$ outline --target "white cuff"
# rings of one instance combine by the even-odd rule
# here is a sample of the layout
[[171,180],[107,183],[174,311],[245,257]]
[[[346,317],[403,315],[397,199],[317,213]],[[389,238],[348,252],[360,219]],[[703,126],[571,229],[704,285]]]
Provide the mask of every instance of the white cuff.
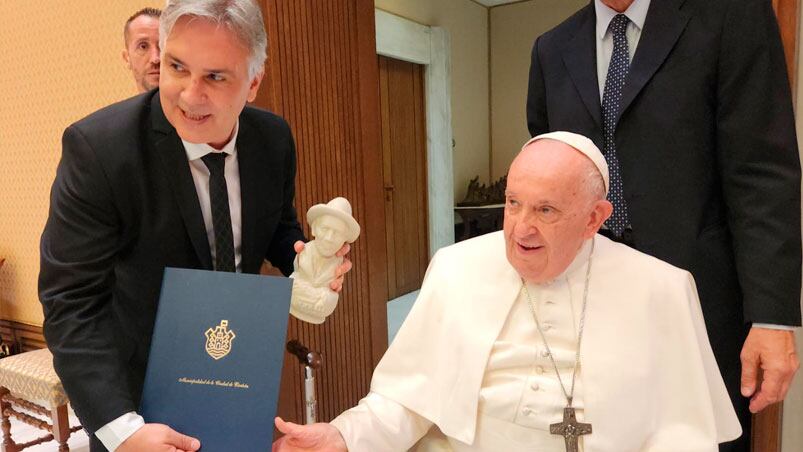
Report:
[[752,326],[753,327],[769,329],[780,330],[794,331],[796,327],[791,326],[787,325],[772,324],[762,323],[753,323]]
[[330,422],[341,434],[350,452],[365,452],[408,450],[432,427],[432,422],[408,409],[394,401],[377,393],[371,392],[359,402],[357,406],[346,411]]
[[109,451],[113,452],[127,439],[138,430],[143,427],[145,423],[143,418],[134,411],[127,413],[108,423],[96,431],[95,434],[97,437]]

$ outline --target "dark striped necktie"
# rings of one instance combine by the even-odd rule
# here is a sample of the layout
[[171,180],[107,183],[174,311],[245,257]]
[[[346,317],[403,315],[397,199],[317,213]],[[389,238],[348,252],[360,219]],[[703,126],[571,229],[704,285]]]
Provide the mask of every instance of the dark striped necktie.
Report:
[[215,271],[235,272],[235,262],[233,236],[227,186],[224,173],[226,153],[209,153],[201,158],[204,163],[210,171],[209,188],[215,245]]

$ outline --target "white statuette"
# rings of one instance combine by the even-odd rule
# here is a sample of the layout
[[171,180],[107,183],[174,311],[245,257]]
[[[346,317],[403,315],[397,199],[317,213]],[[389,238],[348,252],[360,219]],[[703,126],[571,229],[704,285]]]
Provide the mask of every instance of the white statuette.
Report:
[[334,255],[345,243],[353,243],[360,234],[360,226],[354,219],[349,201],[339,196],[326,204],[313,205],[307,212],[307,220],[311,228],[314,239],[306,244],[302,252],[297,255],[294,264],[294,273],[289,277],[294,278],[291,301],[290,314],[299,319],[314,324],[323,323],[327,316],[331,314],[337,306],[338,294],[330,289],[329,285],[335,278],[335,271],[344,259]]

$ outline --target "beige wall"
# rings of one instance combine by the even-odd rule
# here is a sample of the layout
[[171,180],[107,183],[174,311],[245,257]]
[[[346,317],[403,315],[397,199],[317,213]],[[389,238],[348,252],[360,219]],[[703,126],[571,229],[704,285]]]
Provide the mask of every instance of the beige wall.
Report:
[[536,38],[556,25],[587,4],[589,0],[533,0],[525,2],[491,8],[490,15],[491,118],[492,156],[491,176],[494,180],[506,174],[510,164],[522,145],[530,136],[527,129],[525,108],[531,49]]
[[487,182],[489,174],[489,104],[488,49],[488,9],[470,0],[374,0],[377,8],[424,25],[441,27],[448,31],[451,41],[451,73],[452,119],[453,137],[455,141],[453,163],[454,167],[455,203],[464,198],[469,179],[479,175],[481,182]]
[[0,272],[0,317],[40,325],[43,318],[35,286],[39,269],[38,242],[47,215],[49,190],[60,155],[60,136],[67,125],[102,106],[137,93],[130,74],[124,67],[120,53],[123,48],[122,28],[125,21],[135,10],[145,6],[162,6],[165,0],[143,0],[119,2],[98,2],[94,0],[50,0],[46,2],[13,1],[0,4],[3,20],[0,30],[0,84],[4,91],[0,109],[0,256],[8,259]]

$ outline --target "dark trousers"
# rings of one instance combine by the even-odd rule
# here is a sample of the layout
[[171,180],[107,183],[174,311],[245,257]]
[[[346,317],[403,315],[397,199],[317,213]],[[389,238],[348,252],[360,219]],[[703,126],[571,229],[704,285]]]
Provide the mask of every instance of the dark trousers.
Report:
[[752,415],[749,410],[749,399],[742,396],[740,391],[741,385],[741,362],[739,356],[742,346],[751,325],[746,325],[741,335],[735,336],[725,346],[726,350],[713,350],[717,356],[718,365],[727,389],[743,430],[742,436],[736,440],[720,445],[720,452],[750,452],[751,446]]
[[727,443],[720,444],[719,448],[720,452],[751,452],[751,434],[752,416],[749,410],[749,399],[742,397],[737,386],[736,391],[736,398],[739,399],[734,401],[734,392],[729,385],[728,390],[731,395],[731,399],[733,403],[743,431],[742,436],[735,440]]
[[93,434],[89,437],[90,447],[90,452],[108,452],[108,451],[98,438]]

